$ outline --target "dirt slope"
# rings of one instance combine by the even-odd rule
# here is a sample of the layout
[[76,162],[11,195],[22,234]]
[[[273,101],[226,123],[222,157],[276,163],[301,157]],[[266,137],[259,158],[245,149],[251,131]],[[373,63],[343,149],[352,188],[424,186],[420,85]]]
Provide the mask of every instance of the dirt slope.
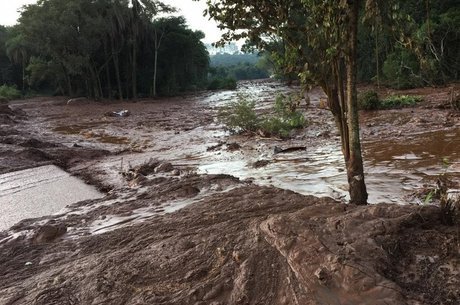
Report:
[[[102,234],[75,239],[40,241],[33,237],[8,241],[0,246],[0,304],[343,304],[457,304],[460,299],[459,290],[458,228],[442,226],[438,208],[385,205],[356,207],[339,204],[329,199],[320,199],[274,188],[243,185],[231,191],[211,196],[178,212],[162,217],[156,217],[144,223]],[[65,220],[52,225],[66,225]]]

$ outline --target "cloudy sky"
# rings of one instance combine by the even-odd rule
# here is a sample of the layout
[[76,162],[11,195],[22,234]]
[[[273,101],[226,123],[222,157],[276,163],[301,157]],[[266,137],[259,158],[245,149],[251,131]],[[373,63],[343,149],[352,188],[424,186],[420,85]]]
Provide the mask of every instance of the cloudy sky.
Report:
[[[203,31],[206,35],[205,42],[209,43],[217,41],[220,37],[220,33],[215,22],[209,21],[207,17],[203,17],[203,12],[205,8],[205,0],[200,0],[200,2],[195,2],[191,0],[163,0],[163,2],[179,8],[178,14],[185,16],[191,29]],[[18,9],[27,4],[36,3],[37,0],[0,0],[0,24],[5,25],[14,25],[19,16]]]

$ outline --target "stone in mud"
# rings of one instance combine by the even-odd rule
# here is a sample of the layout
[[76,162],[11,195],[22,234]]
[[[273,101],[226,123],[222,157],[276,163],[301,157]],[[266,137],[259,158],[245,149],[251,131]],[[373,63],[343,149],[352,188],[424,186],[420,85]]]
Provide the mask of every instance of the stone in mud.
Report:
[[241,146],[237,143],[231,143],[227,144],[227,150],[230,151],[235,151],[241,149]]
[[271,163],[270,162],[269,160],[259,160],[255,162],[252,165],[252,167],[258,169],[256,168],[261,168],[266,166]]
[[173,171],[174,169],[173,165],[170,163],[161,163],[160,165],[155,168],[154,172],[157,173],[165,173]]
[[37,229],[33,239],[35,243],[48,243],[53,241],[63,235],[67,232],[67,228],[63,225],[51,225],[47,224],[43,226],[42,226]]

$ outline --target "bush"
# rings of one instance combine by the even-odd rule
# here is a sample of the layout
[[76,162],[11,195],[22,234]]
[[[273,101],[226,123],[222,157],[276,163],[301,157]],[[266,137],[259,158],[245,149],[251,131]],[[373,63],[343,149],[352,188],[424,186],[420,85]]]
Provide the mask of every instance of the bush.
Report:
[[392,95],[394,96],[389,96],[383,100],[382,100],[380,108],[385,109],[398,108],[409,107],[414,105],[419,102],[423,101],[422,97],[417,96],[399,95]]
[[227,107],[221,109],[218,116],[220,121],[232,132],[259,131],[264,135],[269,136],[275,136],[288,137],[290,132],[294,129],[303,128],[306,124],[305,118],[301,112],[297,111],[295,106],[297,103],[292,98],[279,95],[276,99],[273,113],[259,119],[255,111],[255,103],[250,101],[246,98],[239,96],[238,101],[230,103]]
[[218,118],[230,131],[234,132],[257,131],[259,124],[259,120],[255,111],[255,103],[240,95],[237,101],[231,103],[227,106],[223,108],[219,111]]
[[21,95],[20,91],[15,88],[17,87],[9,86],[5,84],[5,85],[0,86],[0,98],[2,98],[8,100],[17,99],[21,97]]
[[364,110],[376,110],[380,108],[380,101],[378,96],[376,92],[372,90],[371,90],[360,93],[358,96],[358,105],[359,109]]

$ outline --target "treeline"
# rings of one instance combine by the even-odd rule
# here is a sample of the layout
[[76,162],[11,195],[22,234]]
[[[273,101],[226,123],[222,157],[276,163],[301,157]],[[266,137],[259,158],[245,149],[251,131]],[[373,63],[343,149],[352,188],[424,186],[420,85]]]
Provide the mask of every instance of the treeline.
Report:
[[20,89],[74,96],[87,96],[97,98],[136,98],[140,96],[172,95],[188,90],[206,87],[209,64],[209,55],[201,40],[204,36],[203,32],[189,30],[183,17],[158,17],[174,9],[154,0],[66,0],[42,0],[36,4],[26,6],[16,26],[10,28],[0,27],[0,59],[1,83],[14,84]]
[[256,54],[250,53],[245,54],[239,53],[232,54],[224,53],[221,53],[211,56],[211,66],[209,72],[209,76],[211,80],[208,89],[212,90],[219,89],[232,89],[236,87],[236,81],[241,80],[246,80],[261,79],[270,77],[270,73],[271,67],[264,65],[265,60]]
[[[445,84],[459,79],[460,63],[460,8],[458,0],[431,1],[426,0],[397,1],[390,10],[395,11],[389,20],[385,13],[378,11],[380,7],[362,7],[360,15],[358,45],[358,80],[396,88],[410,88],[420,86],[432,86]],[[322,60],[322,55],[310,49],[308,44],[302,44],[305,40],[302,25],[294,26],[300,19],[300,15],[309,13],[300,13],[297,17],[293,12],[292,21],[292,31],[283,38],[264,45],[265,55],[269,61],[274,63],[275,75],[286,80],[297,80],[304,70],[306,61]],[[338,50],[331,48],[328,55],[334,54]],[[290,1],[291,5],[296,6],[297,1]],[[302,7],[298,5],[299,13]],[[298,46],[293,50],[292,45]],[[246,46],[251,47],[251,43]]]

